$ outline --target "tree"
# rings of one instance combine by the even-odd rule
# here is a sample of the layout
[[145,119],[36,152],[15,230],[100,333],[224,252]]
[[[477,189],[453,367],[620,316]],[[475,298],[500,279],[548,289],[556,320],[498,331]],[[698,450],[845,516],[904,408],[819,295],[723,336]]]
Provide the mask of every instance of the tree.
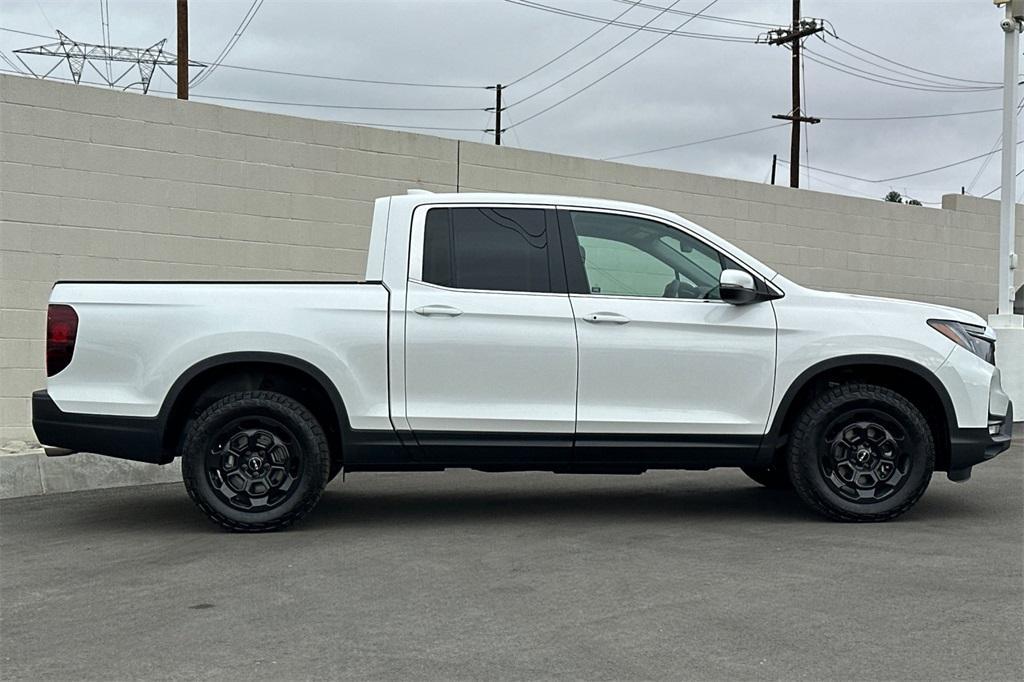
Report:
[[905,198],[898,192],[894,190],[890,190],[883,198],[883,201],[887,202],[911,205],[918,206],[922,206],[922,204],[919,200],[911,198]]

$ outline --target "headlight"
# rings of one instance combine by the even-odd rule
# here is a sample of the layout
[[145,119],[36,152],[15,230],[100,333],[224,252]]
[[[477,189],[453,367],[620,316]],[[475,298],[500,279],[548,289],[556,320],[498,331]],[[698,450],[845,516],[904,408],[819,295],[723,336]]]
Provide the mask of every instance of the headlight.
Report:
[[995,341],[985,336],[985,327],[948,320],[941,320],[933,319],[928,321],[929,325],[957,344],[989,363],[994,364],[994,355]]

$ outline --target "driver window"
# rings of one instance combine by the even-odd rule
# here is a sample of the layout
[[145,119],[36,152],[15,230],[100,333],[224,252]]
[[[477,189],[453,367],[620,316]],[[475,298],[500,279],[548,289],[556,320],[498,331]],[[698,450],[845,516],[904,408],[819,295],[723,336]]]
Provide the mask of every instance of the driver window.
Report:
[[592,294],[697,299],[719,299],[718,286],[724,258],[715,250],[682,232],[657,222],[628,216],[580,211],[568,211],[568,216],[576,235],[587,281],[587,290]]

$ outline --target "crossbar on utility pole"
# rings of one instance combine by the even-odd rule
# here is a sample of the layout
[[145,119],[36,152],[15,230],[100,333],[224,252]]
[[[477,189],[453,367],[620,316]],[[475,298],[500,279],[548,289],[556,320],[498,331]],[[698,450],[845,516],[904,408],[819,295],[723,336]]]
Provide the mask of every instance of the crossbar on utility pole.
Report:
[[177,0],[177,69],[176,73],[177,85],[177,99],[188,100],[189,96],[188,89],[189,79],[188,36],[188,11],[187,0]]

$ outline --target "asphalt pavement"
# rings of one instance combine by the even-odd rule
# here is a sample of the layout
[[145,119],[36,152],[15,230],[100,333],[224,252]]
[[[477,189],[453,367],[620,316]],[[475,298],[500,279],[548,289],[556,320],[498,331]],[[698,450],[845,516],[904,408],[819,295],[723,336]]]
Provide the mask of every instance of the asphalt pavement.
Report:
[[0,505],[0,668],[1,679],[481,679],[508,678],[637,679],[1019,679],[1024,669],[1024,447],[1019,443],[995,461],[975,468],[973,480],[957,485],[937,474],[922,501],[899,521],[870,525],[843,525],[817,519],[790,494],[762,489],[736,471],[658,472],[635,476],[473,473],[356,474],[333,483],[309,519],[284,534],[239,535],[222,532],[198,513],[178,483],[4,500]]

